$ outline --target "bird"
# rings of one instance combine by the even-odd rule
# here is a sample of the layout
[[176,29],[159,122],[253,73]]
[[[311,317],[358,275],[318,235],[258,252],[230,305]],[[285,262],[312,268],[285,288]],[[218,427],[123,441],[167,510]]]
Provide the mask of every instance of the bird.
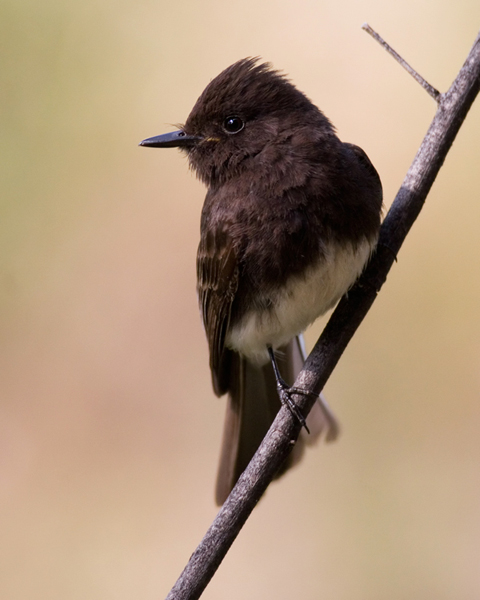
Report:
[[339,301],[360,276],[377,244],[382,212],[382,187],[379,175],[364,151],[356,145],[340,141],[333,126],[323,112],[281,72],[258,58],[244,58],[227,67],[204,88],[181,129],[142,140],[141,147],[176,147],[187,154],[190,166],[207,188],[201,219],[197,263],[197,288],[200,310],[207,339],[213,391],[219,397],[227,394],[227,407],[215,499],[221,506],[264,438],[281,405],[286,403],[304,427],[295,448],[279,472],[278,477],[299,461],[306,444],[317,439],[325,429],[327,441],[337,438],[339,424],[321,395],[305,421],[291,398],[291,386],[306,359],[302,332]]

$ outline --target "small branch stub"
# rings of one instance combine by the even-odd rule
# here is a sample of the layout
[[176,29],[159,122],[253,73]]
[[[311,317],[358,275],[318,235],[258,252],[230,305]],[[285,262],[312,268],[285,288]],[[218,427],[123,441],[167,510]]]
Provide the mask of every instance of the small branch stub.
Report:
[[383,46],[385,50],[391,54],[397,61],[427,92],[438,104],[441,95],[439,91],[432,86],[416,71],[378,34],[366,23],[361,28],[368,33],[378,42]]

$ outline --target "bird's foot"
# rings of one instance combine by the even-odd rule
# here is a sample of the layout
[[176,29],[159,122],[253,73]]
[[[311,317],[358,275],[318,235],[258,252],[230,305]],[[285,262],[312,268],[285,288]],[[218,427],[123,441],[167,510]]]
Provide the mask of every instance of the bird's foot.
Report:
[[304,429],[310,434],[310,431],[306,423],[306,421],[299,408],[292,398],[292,394],[310,395],[310,392],[307,391],[300,388],[289,387],[283,379],[279,378],[277,381],[277,389],[281,403],[289,409],[291,413],[299,422]]
[[278,368],[274,352],[271,346],[267,346],[268,351],[276,380],[278,393],[281,403],[289,409],[291,413],[299,422],[309,435],[310,431],[306,423],[306,420],[299,408],[292,398],[294,394],[306,396],[314,395],[317,396],[319,395],[301,388],[293,387],[288,386],[288,385],[282,377]]

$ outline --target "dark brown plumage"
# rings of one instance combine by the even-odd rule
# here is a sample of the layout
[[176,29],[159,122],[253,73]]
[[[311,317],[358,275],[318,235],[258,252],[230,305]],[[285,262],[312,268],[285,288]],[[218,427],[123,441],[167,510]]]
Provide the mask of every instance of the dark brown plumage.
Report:
[[[147,146],[179,146],[188,153],[190,164],[208,188],[201,219],[201,236],[197,258],[198,294],[210,351],[210,363],[214,391],[218,396],[228,393],[229,401],[217,489],[217,500],[222,503],[258,446],[280,406],[276,383],[269,363],[268,346],[279,352],[282,376],[292,383],[304,360],[299,334],[313,321],[336,303],[358,277],[376,243],[380,222],[382,192],[379,177],[365,153],[359,147],[339,141],[330,122],[316,106],[279,73],[253,59],[244,59],[232,65],[211,81],[198,100],[181,131],[143,141]],[[324,405],[308,420],[314,438],[326,420],[334,437],[335,423]]]

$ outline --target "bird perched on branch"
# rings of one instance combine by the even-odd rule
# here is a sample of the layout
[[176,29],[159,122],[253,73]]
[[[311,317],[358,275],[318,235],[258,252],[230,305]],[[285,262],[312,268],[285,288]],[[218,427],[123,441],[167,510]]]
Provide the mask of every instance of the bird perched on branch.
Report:
[[197,258],[198,295],[209,348],[213,389],[217,396],[229,395],[216,494],[217,502],[222,504],[259,445],[283,402],[312,434],[303,433],[282,471],[298,460],[306,438],[315,439],[324,427],[330,440],[336,437],[337,423],[321,396],[305,421],[292,400],[288,382],[293,383],[305,360],[301,332],[321,315],[334,306],[358,278],[375,247],[379,231],[383,192],[378,174],[362,148],[339,140],[330,121],[305,95],[294,87],[283,75],[255,59],[243,59],[228,67],[208,84],[180,130],[143,140],[140,145],[154,147],[178,147],[187,153],[190,164],[208,189],[202,213],[200,241]]

